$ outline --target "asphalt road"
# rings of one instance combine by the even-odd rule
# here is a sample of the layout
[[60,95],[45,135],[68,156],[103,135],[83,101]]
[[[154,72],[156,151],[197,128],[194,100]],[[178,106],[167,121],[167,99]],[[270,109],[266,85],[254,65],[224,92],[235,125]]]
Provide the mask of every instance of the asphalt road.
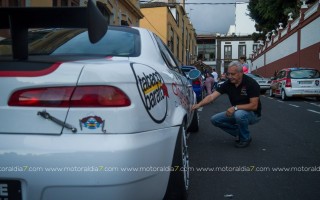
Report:
[[198,133],[191,134],[189,138],[190,171],[190,178],[189,199],[194,200],[230,199],[245,200],[278,200],[282,199],[287,200],[302,200],[320,199],[320,101],[311,100],[295,99],[283,102],[276,98],[272,98],[265,96],[261,96],[262,108],[262,120],[257,124],[250,126],[252,142],[249,147],[242,149],[238,149],[234,147],[234,138],[218,128],[212,126],[210,122],[210,116],[216,113],[226,110],[230,105],[227,96],[222,96],[215,102],[204,107],[200,114],[200,129]]

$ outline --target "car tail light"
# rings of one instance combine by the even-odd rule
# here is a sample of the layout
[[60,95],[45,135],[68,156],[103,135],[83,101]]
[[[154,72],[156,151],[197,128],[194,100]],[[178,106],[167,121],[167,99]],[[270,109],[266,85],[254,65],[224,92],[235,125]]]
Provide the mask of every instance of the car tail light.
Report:
[[117,88],[112,86],[82,86],[76,88],[74,93],[72,96],[71,100],[70,107],[121,107],[128,106],[131,104],[130,100],[126,94],[124,92]]
[[285,82],[286,80],[285,87],[292,87],[291,80],[290,78],[286,78]]
[[74,89],[74,87],[54,87],[50,88],[42,88],[30,89],[20,90],[13,93],[10,98],[8,104],[10,106],[31,106],[58,107],[68,107],[70,98]]
[[8,102],[8,106],[15,106],[38,107],[119,107],[128,106],[131,104],[130,100],[126,94],[118,88],[111,86],[81,86],[79,87],[62,87],[40,88],[20,90],[13,93],[10,98]]
[[192,82],[192,84],[197,85],[201,85],[201,83],[199,79],[195,80]]

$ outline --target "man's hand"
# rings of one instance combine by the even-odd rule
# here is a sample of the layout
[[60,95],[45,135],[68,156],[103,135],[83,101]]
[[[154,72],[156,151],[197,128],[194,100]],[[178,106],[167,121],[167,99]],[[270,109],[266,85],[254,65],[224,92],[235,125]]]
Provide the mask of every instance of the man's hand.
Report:
[[235,108],[233,106],[229,108],[228,108],[226,112],[226,115],[229,117],[233,116],[234,112],[235,112]]
[[211,102],[212,102],[218,97],[221,95],[219,92],[215,91],[213,93],[207,96],[201,101],[197,104],[195,104],[192,106],[192,110],[194,110],[206,105]]
[[192,110],[195,110],[201,107],[199,104],[195,104],[192,106]]

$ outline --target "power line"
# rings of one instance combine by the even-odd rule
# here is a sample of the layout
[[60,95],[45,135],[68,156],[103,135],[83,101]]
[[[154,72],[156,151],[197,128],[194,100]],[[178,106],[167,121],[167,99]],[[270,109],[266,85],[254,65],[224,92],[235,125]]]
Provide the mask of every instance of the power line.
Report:
[[[242,4],[246,4],[249,2],[242,2],[226,3],[227,2],[221,3],[223,2],[217,3],[210,3],[206,2],[205,4],[205,2],[201,3],[202,2],[198,3],[200,2],[194,3],[190,3],[186,2],[183,4],[188,5],[229,5]],[[150,0],[148,1],[143,0],[139,2],[142,3],[154,3],[156,2],[151,2]],[[181,5],[181,3],[167,3],[165,4],[172,5]],[[159,2],[162,3],[166,3],[164,2]]]

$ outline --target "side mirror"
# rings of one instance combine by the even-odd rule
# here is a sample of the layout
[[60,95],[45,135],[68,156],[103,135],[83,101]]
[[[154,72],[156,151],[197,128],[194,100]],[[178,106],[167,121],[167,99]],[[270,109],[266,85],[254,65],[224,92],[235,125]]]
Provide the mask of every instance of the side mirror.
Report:
[[195,69],[191,70],[190,70],[189,74],[189,78],[192,80],[194,80],[201,76],[201,72],[199,70]]

